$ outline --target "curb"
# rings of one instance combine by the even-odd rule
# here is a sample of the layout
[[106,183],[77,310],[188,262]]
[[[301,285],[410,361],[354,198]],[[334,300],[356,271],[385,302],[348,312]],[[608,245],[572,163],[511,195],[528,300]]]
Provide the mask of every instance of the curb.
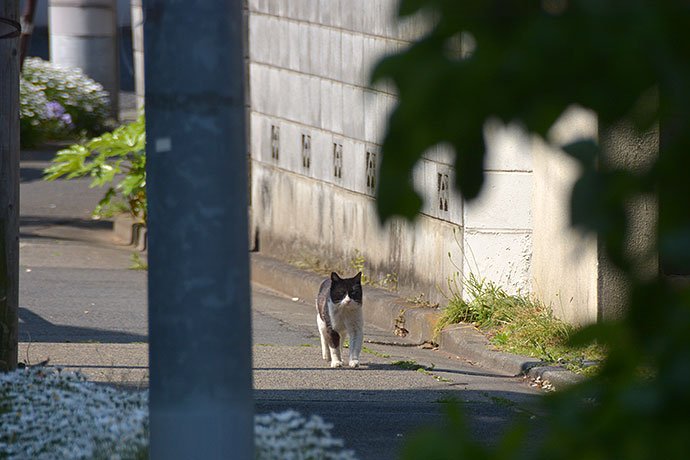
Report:
[[[545,365],[536,358],[525,357],[492,349],[486,337],[472,326],[461,324],[445,329],[438,339],[439,349],[491,369],[500,370],[513,375],[524,375],[530,378],[546,381],[554,388],[561,388],[583,381],[584,377],[573,373],[564,368],[553,365]],[[406,332],[400,343],[407,345],[419,345],[432,339],[434,326],[441,314],[437,309],[421,308],[408,302],[391,292],[371,286],[364,286],[364,295],[366,299],[365,322],[399,335]],[[265,255],[251,252],[251,278],[253,282],[290,296],[302,299],[311,299],[315,297],[324,276],[302,270]]]
[[141,221],[133,218],[127,214],[118,214],[113,221],[113,232],[115,239],[121,242],[135,247],[136,250],[143,251],[147,249],[147,229],[145,224]]

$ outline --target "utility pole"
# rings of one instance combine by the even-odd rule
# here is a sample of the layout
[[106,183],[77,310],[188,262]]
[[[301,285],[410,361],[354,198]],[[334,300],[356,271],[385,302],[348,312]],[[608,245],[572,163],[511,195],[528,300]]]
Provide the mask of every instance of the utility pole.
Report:
[[145,50],[149,275],[150,400],[150,454],[152,459],[253,459],[253,419],[247,197],[247,172],[245,128],[242,0],[211,0],[191,3],[183,0],[144,0],[144,40]]
[[0,3],[0,373],[17,368],[18,350],[18,300],[19,234],[19,62],[18,39],[20,32],[18,20],[19,0],[5,0]]

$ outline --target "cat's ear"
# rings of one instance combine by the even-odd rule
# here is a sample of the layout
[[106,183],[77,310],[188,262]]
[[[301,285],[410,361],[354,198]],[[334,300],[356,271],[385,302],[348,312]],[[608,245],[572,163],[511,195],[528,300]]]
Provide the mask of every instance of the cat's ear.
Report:
[[362,272],[360,272],[353,278],[357,283],[361,283]]
[[339,275],[337,273],[333,272],[331,274],[331,280],[332,282],[336,282],[341,281],[341,279]]

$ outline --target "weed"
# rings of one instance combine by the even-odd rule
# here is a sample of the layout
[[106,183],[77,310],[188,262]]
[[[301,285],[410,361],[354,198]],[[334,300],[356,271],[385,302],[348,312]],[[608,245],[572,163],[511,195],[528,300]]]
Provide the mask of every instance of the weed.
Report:
[[365,273],[364,266],[366,261],[361,252],[357,249],[355,249],[355,255],[350,262],[351,267],[357,272],[362,272],[361,283],[362,285],[373,284],[369,277]]
[[368,276],[365,268],[366,260],[361,252],[357,249],[355,249],[355,256],[351,259],[350,266],[357,272],[361,272],[362,274],[361,281],[362,285],[371,285],[387,289],[393,291],[397,291],[397,274],[387,273],[384,279],[377,282]]
[[140,257],[138,253],[132,253],[132,254],[129,259],[132,263],[132,265],[127,269],[132,270],[148,270],[148,264]]
[[390,358],[390,355],[385,353],[381,353],[370,349],[365,346],[363,346],[362,349],[363,352],[375,355],[376,356],[383,358]]
[[287,261],[289,264],[303,270],[306,270],[323,275],[330,275],[331,271],[336,271],[330,266],[324,262],[317,258],[306,254],[302,254],[299,258]]
[[314,345],[310,344],[301,344],[297,346],[301,347],[311,347]]
[[393,365],[402,368],[402,369],[413,370],[417,371],[417,370],[425,368],[425,366],[417,364],[416,361],[412,360],[408,360],[404,361],[398,360],[399,361],[394,361],[390,363]]
[[517,406],[517,403],[506,398],[501,396],[489,396],[487,392],[483,395],[487,397],[492,401],[493,405],[501,407],[512,407]]
[[435,365],[427,366],[417,364],[415,360],[408,360],[404,361],[394,361],[390,364],[399,367],[403,369],[416,371],[421,373],[432,377],[436,380],[440,382],[452,382],[452,380],[438,375],[436,375],[432,372],[435,368]]
[[433,303],[430,302],[424,298],[425,294],[423,292],[418,295],[414,297],[406,299],[406,302],[413,304],[418,308],[439,308],[439,302]]

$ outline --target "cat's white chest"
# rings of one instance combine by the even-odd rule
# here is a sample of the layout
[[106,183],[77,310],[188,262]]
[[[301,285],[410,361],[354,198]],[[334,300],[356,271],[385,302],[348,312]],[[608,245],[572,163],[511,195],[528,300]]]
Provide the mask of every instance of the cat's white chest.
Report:
[[363,320],[361,304],[351,301],[349,303],[343,302],[336,304],[329,299],[328,303],[328,307],[333,329],[341,333],[349,332],[354,328],[361,328]]

